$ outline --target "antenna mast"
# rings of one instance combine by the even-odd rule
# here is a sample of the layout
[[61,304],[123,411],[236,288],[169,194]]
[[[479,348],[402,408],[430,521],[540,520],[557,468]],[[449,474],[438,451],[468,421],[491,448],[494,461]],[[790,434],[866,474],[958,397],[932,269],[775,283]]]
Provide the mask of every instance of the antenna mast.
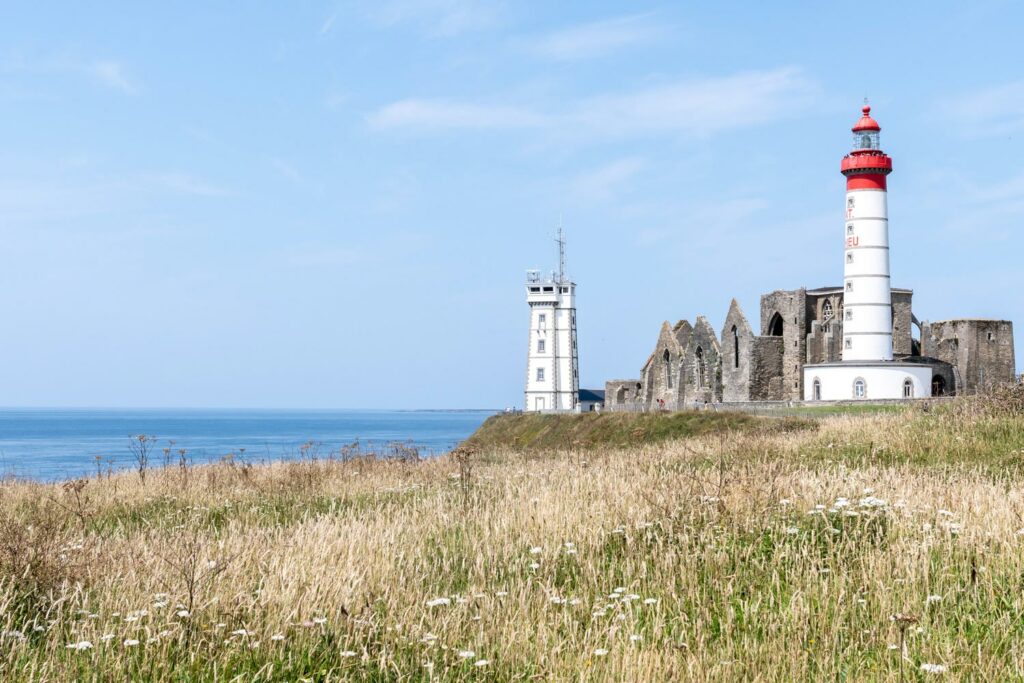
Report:
[[566,280],[565,269],[565,247],[566,243],[562,226],[562,219],[560,214],[556,241],[559,246],[559,263],[558,282],[563,284]]

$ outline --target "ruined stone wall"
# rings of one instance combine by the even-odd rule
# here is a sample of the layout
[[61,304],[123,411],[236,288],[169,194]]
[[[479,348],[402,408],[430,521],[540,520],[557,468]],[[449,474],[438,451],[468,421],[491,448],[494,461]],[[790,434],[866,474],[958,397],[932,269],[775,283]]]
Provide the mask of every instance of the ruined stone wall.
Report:
[[986,391],[996,385],[1015,381],[1015,364],[1012,322],[1003,320],[956,319],[922,324],[922,352],[924,356],[936,358],[956,366],[957,382],[956,393],[972,394]]
[[698,316],[690,338],[682,368],[680,384],[684,387],[684,393],[680,397],[680,407],[689,407],[693,404],[714,403],[722,400],[721,350],[716,334],[704,316]]
[[752,347],[750,382],[750,400],[785,400],[787,396],[783,382],[784,345],[786,339],[779,337],[769,337],[755,337]]
[[778,290],[761,296],[761,336],[773,336],[775,315],[778,314],[782,321],[783,356],[781,372],[781,386],[784,400],[801,400],[803,395],[802,380],[802,370],[806,357],[806,333],[807,327],[806,288],[789,291]]
[[721,372],[723,401],[745,401],[751,398],[750,379],[755,336],[737,301],[733,299],[722,330],[720,339],[721,351]]
[[901,290],[893,289],[891,294],[893,313],[893,353],[895,357],[912,355],[912,323],[913,319],[912,308],[912,298],[913,294],[911,290]]
[[643,404],[643,390],[642,383],[637,379],[628,379],[624,380],[610,380],[605,383],[605,410],[624,410]]
[[811,364],[837,361],[841,359],[843,294],[841,290],[837,288],[829,291],[807,292],[805,306],[805,318],[807,322],[807,329],[805,362]]
[[676,409],[683,404],[686,385],[685,380],[681,375],[687,367],[687,350],[693,329],[689,322],[683,320],[670,327],[666,321],[662,326],[654,351],[642,371],[641,381],[644,388],[644,402],[651,406],[659,406],[663,404],[666,409]]

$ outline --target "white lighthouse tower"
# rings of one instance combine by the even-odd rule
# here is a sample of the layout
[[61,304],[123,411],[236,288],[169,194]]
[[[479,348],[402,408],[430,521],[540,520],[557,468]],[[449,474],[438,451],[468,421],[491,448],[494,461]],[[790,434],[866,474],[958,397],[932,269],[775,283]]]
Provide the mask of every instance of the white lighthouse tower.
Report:
[[527,272],[526,294],[530,310],[529,343],[524,407],[526,411],[574,411],[578,409],[579,388],[575,298],[575,283],[570,280],[565,271],[565,239],[560,226],[557,241],[559,248],[559,271],[544,279],[537,270]]
[[853,127],[853,150],[842,159],[841,170],[847,181],[843,228],[844,260],[844,285],[842,323],[843,341],[841,362],[804,366],[805,400],[892,399],[930,396],[931,367],[904,361],[894,361],[892,340],[893,318],[891,297],[887,195],[887,177],[892,171],[892,159],[880,149],[880,126],[870,115],[871,107],[864,105],[861,117]]

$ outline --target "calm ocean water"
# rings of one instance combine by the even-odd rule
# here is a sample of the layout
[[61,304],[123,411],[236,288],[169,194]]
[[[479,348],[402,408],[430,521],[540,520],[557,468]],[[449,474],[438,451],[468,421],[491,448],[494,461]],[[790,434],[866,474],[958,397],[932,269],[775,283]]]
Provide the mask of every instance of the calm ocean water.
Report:
[[303,443],[316,441],[321,456],[358,440],[365,450],[395,442],[409,442],[426,455],[444,453],[468,436],[494,411],[399,411],[165,410],[9,409],[0,410],[0,474],[43,480],[61,479],[96,473],[97,455],[105,468],[126,469],[134,462],[128,446],[130,435],[144,434],[158,437],[151,461],[162,463],[164,447],[185,448],[192,463],[211,462],[231,453],[249,462],[296,458]]

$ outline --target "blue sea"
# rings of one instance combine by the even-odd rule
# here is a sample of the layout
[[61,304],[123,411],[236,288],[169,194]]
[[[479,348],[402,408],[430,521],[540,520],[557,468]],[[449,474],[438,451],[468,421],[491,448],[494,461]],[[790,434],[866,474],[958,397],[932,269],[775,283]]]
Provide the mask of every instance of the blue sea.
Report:
[[179,449],[185,449],[190,464],[215,461],[229,455],[237,460],[260,462],[300,457],[303,444],[314,443],[307,451],[325,457],[357,442],[362,451],[386,452],[389,446],[400,442],[418,449],[423,457],[447,452],[471,434],[493,411],[395,411],[373,410],[322,411],[261,410],[179,410],[1,409],[0,414],[0,475],[43,480],[59,480],[103,472],[130,468],[135,464],[129,446],[131,436],[143,434],[157,438],[150,462],[160,466],[165,459],[164,448],[170,448],[170,459],[177,463]]

